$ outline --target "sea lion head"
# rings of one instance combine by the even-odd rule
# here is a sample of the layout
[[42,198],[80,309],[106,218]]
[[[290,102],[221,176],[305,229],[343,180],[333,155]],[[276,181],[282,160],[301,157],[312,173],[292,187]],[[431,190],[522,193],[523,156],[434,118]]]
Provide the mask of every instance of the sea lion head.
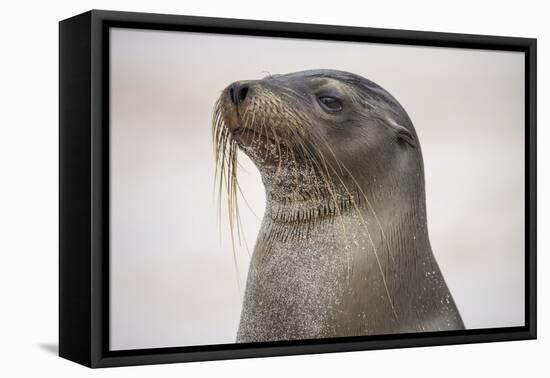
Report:
[[376,199],[393,195],[401,201],[408,201],[407,192],[424,195],[423,171],[420,147],[412,122],[403,108],[386,90],[369,80],[355,74],[334,70],[309,70],[281,75],[269,75],[260,80],[238,81],[231,84],[222,91],[215,108],[214,117],[214,138],[219,172],[231,181],[236,175],[236,155],[238,148],[248,155],[260,170],[268,197],[282,202],[298,202],[333,197],[334,202],[360,202],[366,194]]

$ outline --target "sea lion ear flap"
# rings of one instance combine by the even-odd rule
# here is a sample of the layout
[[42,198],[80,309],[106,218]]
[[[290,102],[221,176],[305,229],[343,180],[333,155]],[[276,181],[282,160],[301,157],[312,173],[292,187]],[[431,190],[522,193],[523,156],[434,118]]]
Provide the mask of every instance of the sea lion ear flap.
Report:
[[417,148],[416,142],[412,134],[404,127],[399,125],[399,130],[397,130],[397,135],[398,139],[408,144],[413,148]]
[[415,138],[409,130],[403,126],[400,125],[392,119],[388,117],[388,122],[394,130],[396,134],[396,136],[398,140],[406,143],[412,147],[412,148],[416,148],[417,146]]

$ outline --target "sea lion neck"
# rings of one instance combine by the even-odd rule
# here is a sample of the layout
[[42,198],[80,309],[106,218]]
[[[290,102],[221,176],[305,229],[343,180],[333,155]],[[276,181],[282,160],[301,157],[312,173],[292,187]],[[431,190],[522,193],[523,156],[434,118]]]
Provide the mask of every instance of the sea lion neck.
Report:
[[352,210],[359,211],[364,205],[358,190],[354,190],[353,187],[339,178],[325,176],[314,167],[293,162],[278,166],[262,166],[260,170],[266,194],[266,204],[265,215],[267,220],[280,226],[295,229],[301,227],[307,228],[314,224],[329,221]]
[[268,194],[268,198],[266,202],[266,215],[268,219],[279,224],[288,226],[295,225],[301,225],[306,226],[310,223],[317,223],[325,221],[332,221],[336,216],[340,216],[347,213],[352,210],[359,210],[362,205],[356,198],[358,197],[347,193],[338,192],[328,196],[294,199],[288,197],[278,198],[272,194]]
[[[287,242],[298,238],[309,239],[313,237],[311,231],[315,228],[327,229],[334,226],[340,228],[343,222],[355,222],[359,226],[352,231],[365,234],[371,233],[369,242],[382,243],[386,249],[389,242],[386,237],[392,227],[398,227],[400,231],[394,234],[394,243],[404,244],[402,238],[409,234],[415,236],[408,244],[424,241],[428,247],[419,249],[430,251],[427,230],[425,226],[426,213],[423,191],[406,191],[405,186],[398,183],[389,183],[384,177],[370,180],[374,185],[365,184],[360,187],[358,182],[347,177],[334,179],[328,182],[320,175],[313,170],[308,173],[303,167],[297,170],[286,167],[260,169],[266,195],[266,205],[264,215],[264,231],[263,238]],[[395,187],[391,193],[381,191],[380,188]]]

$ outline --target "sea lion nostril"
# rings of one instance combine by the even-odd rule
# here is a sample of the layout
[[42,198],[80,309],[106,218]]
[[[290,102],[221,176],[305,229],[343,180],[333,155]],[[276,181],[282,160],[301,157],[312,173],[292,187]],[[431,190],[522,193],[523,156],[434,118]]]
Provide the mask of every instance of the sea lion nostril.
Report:
[[236,101],[234,88],[232,85],[229,90],[229,95],[232,103],[236,104]]
[[231,100],[232,103],[237,106],[243,103],[247,97],[249,88],[247,84],[245,84],[233,83],[229,89],[229,96]]
[[239,103],[239,104],[243,102],[244,102],[248,93],[248,85],[242,85],[239,89],[237,93],[237,99]]

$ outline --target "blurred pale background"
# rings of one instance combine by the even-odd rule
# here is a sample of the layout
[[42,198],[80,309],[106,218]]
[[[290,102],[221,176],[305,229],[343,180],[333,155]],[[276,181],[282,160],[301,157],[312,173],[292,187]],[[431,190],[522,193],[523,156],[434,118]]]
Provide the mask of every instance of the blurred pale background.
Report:
[[[234,343],[249,259],[246,246],[237,247],[235,267],[225,211],[219,225],[213,193],[214,164],[211,140],[211,109],[222,88],[236,80],[261,78],[265,75],[317,68],[331,68],[353,72],[377,82],[398,99],[414,122],[424,152],[429,230],[433,250],[468,329],[515,326],[524,325],[524,108],[524,58],[523,53],[252,37],[242,37],[192,33],[113,29],[111,33],[111,184],[110,319],[111,325],[110,346],[112,350],[209,344]],[[263,187],[255,167],[241,154],[240,183],[253,212],[241,201],[244,233],[251,253],[264,207]]]

